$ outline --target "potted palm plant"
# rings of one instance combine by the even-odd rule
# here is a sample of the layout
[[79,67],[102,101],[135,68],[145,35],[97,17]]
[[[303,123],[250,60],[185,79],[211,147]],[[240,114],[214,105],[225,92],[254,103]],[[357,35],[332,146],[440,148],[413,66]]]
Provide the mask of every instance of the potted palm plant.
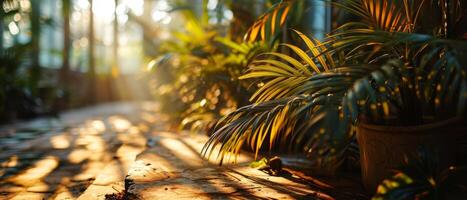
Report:
[[[405,155],[414,153],[419,146],[427,146],[437,150],[437,158],[440,162],[440,168],[444,168],[462,161],[466,157],[467,129],[464,118],[466,99],[466,66],[465,53],[466,43],[462,39],[466,31],[460,31],[456,25],[467,19],[457,11],[465,12],[465,3],[458,1],[386,1],[364,0],[359,4],[351,0],[345,7],[356,13],[364,11],[369,17],[364,20],[376,20],[375,27],[359,24],[350,24],[351,28],[342,31],[339,39],[344,46],[348,45],[354,52],[358,52],[368,63],[380,65],[380,69],[374,71],[364,78],[356,81],[343,100],[344,113],[355,123],[357,131],[357,139],[360,149],[363,182],[367,188],[373,191],[381,180],[389,174],[389,170],[394,169],[403,163]],[[425,26],[431,22],[431,26]]]
[[462,159],[465,155],[466,132],[464,116],[467,111],[466,105],[467,101],[466,57],[465,26],[459,25],[466,23],[465,3],[461,1],[415,0],[345,0],[333,4],[356,16],[358,20],[346,22],[321,42],[296,32],[307,48],[292,44],[284,44],[294,55],[288,55],[275,52],[263,55],[250,64],[250,70],[240,78],[256,80],[262,85],[252,97],[253,104],[239,109],[222,118],[204,149],[207,156],[220,143],[221,156],[239,152],[241,146],[246,144],[257,152],[268,142],[271,149],[278,144],[303,151],[319,164],[333,170],[339,165],[348,151],[353,149],[351,144],[357,139],[359,146],[364,185],[372,192],[389,170],[401,165],[405,155],[414,152],[418,145],[426,145],[438,149],[441,169]]

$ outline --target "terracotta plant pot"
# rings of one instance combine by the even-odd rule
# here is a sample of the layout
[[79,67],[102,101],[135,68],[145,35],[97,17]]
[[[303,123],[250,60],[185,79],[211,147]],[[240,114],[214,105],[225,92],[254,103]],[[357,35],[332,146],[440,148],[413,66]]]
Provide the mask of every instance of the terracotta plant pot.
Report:
[[467,125],[465,120],[455,118],[444,121],[420,126],[400,126],[402,127],[370,125],[362,123],[357,126],[357,138],[360,149],[360,155],[362,175],[362,180],[365,187],[369,192],[375,192],[378,184],[385,178],[391,175],[391,170],[396,169],[404,163],[404,155],[412,155],[417,152],[417,148],[422,145],[431,149],[437,149],[437,158],[441,169],[445,169],[451,165],[458,163],[467,158]]

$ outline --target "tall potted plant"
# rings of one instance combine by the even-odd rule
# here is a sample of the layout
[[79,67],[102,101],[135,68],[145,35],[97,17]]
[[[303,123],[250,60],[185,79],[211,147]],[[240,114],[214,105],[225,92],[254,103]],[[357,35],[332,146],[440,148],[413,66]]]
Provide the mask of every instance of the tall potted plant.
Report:
[[467,89],[465,52],[467,44],[464,40],[467,31],[459,25],[465,23],[465,3],[461,1],[415,0],[345,0],[333,4],[356,16],[356,20],[346,22],[321,42],[298,33],[306,48],[291,44],[284,44],[293,54],[287,55],[274,52],[262,56],[252,63],[248,72],[240,78],[256,79],[262,86],[251,98],[255,103],[233,112],[222,119],[204,149],[208,156],[217,144],[222,143],[220,150],[222,154],[236,153],[245,142],[257,152],[266,143],[271,148],[280,141],[290,148],[301,150],[321,164],[333,163],[326,167],[338,166],[347,151],[352,148],[355,135],[360,145],[361,160],[364,184],[372,191],[388,170],[401,164],[405,154],[409,153],[419,145],[436,145],[446,165],[453,164],[464,151],[461,143],[466,137],[464,116],[466,112]]
[[[415,152],[420,145],[436,149],[441,170],[466,158],[467,128],[464,120],[467,88],[465,50],[467,44],[463,39],[466,30],[459,31],[458,24],[466,20],[464,14],[466,5],[459,1],[402,1],[364,0],[359,3],[349,1],[346,8],[356,13],[364,11],[372,17],[363,20],[376,20],[376,27],[358,24],[348,24],[353,27],[342,30],[339,40],[357,53],[370,63],[380,65],[380,69],[374,71],[363,79],[358,80],[348,92],[343,100],[343,113],[356,123],[357,139],[360,149],[363,182],[369,190],[374,190],[378,183],[393,169],[402,164],[405,156]],[[374,7],[382,8],[375,11]]]

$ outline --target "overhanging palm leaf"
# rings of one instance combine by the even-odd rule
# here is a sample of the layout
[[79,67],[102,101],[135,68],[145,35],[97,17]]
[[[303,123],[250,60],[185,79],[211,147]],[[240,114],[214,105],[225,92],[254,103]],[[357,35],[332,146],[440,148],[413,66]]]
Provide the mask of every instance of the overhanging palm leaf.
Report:
[[[203,154],[208,157],[217,145],[221,144],[220,151],[221,163],[224,156],[238,153],[245,142],[257,154],[259,150],[268,145],[270,149],[277,142],[284,144],[291,150],[305,151],[310,155],[329,155],[321,159],[337,159],[331,155],[342,155],[342,149],[338,150],[334,147],[345,143],[330,145],[322,145],[346,141],[351,138],[347,129],[349,125],[339,114],[338,108],[345,93],[352,86],[355,81],[364,77],[375,70],[375,67],[368,66],[366,67],[338,67],[327,72],[316,74],[305,81],[306,88],[302,94],[265,101],[244,107],[226,116],[219,121],[214,133],[203,149]],[[328,123],[334,123],[334,126],[324,126]]]
[[333,2],[334,6],[341,8],[359,17],[363,21],[351,22],[345,23],[329,36],[328,43],[332,44],[332,51],[343,51],[347,52],[345,58],[355,60],[363,60],[367,63],[372,63],[378,62],[381,64],[392,58],[397,58],[412,57],[424,48],[418,50],[409,49],[406,45],[402,45],[404,42],[416,40],[424,36],[413,34],[420,17],[423,7],[429,0],[405,0],[399,1],[377,0],[345,0],[341,2]]
[[[362,6],[354,1],[346,1],[347,5],[343,4],[339,5],[343,7],[366,20],[368,24],[357,22],[347,23],[341,27],[328,39],[332,47],[330,51],[347,52],[345,58],[353,60],[360,60],[364,62],[383,66],[382,70],[373,72],[370,76],[357,82],[354,88],[348,94],[344,100],[344,109],[353,121],[357,120],[358,114],[365,115],[368,120],[374,123],[389,124],[393,123],[404,124],[419,124],[424,122],[426,117],[440,119],[455,115],[447,106],[441,107],[434,105],[458,105],[461,110],[459,114],[464,112],[465,99],[454,98],[452,95],[462,94],[465,83],[465,68],[459,64],[459,58],[463,57],[461,53],[467,45],[463,42],[440,38],[436,36],[414,33],[422,14],[421,9],[425,1],[418,1],[419,5],[415,4],[417,1],[405,1],[399,2],[405,11],[405,18],[412,28],[393,29],[389,26],[385,28],[381,27],[380,19],[375,16],[387,16],[384,10],[388,10],[389,4],[377,0],[373,0],[374,5],[384,5],[380,8]],[[345,107],[350,101],[353,106],[353,114]],[[364,102],[361,110],[357,110],[357,102]],[[378,15],[370,15],[376,11],[381,13]],[[439,25],[438,29],[445,29],[444,25]],[[396,62],[392,61],[386,64],[390,60],[401,60]],[[416,12],[410,11],[416,8]],[[439,89],[435,91],[437,84]],[[449,88],[449,92],[443,90]],[[445,102],[441,103],[442,98]]]
[[281,0],[281,1],[273,5],[270,9],[257,19],[253,25],[249,28],[244,36],[244,40],[252,42],[256,40],[259,37],[262,41],[266,41],[270,38],[274,38],[274,35],[278,32],[278,28],[282,27],[285,23],[288,17],[290,12],[299,0],[293,0],[285,1]]
[[[276,30],[276,26],[279,25],[279,27],[283,25],[290,9],[291,4],[286,2],[281,2],[277,4],[276,4],[267,12],[260,17],[258,19],[247,31],[247,32],[244,37],[244,39],[249,41],[251,42],[256,40],[259,34],[261,38],[263,40],[267,39],[266,38],[266,27],[269,21],[270,29],[270,33],[273,34]],[[280,12],[282,13],[278,16],[279,11]]]
[[[305,83],[315,74],[328,71],[336,67],[336,61],[334,61],[333,56],[330,52],[325,52],[327,49],[320,41],[306,37],[302,32],[295,31],[306,45],[308,50],[303,50],[297,46],[289,44],[283,44],[292,50],[301,60],[297,60],[297,59],[285,54],[273,52],[264,54],[263,56],[268,56],[264,59],[260,59],[253,61],[247,73],[239,78],[242,79],[250,79],[259,78],[265,81],[263,86],[255,92],[250,99],[250,101],[262,102],[274,99],[307,93],[307,86]],[[278,58],[282,60],[274,60]]]
[[[377,0],[345,0],[341,2],[333,2],[334,5],[362,18],[363,20],[371,29],[376,30],[392,32],[414,32],[414,26],[418,21],[421,9],[427,0],[405,0],[399,1]],[[353,23],[347,23],[348,25]]]
[[[282,61],[270,59],[262,59],[253,62],[248,73],[240,78],[246,79],[257,78],[265,79],[265,84],[251,98],[257,100],[256,104],[244,107],[228,115],[219,121],[214,133],[203,149],[203,153],[209,157],[216,146],[220,144],[220,151],[221,163],[225,156],[238,153],[245,142],[257,154],[260,149],[268,145],[272,149],[274,142],[286,143],[289,148],[301,151],[305,151],[310,155],[338,155],[343,152],[333,148],[338,145],[323,145],[352,138],[348,134],[349,123],[343,122],[341,126],[324,126],[325,123],[334,123],[342,121],[337,108],[341,103],[342,98],[355,81],[374,71],[374,67],[370,66],[353,67],[349,66],[338,66],[332,54],[324,52],[326,48],[316,40],[312,40],[297,32],[307,45],[310,56],[296,46],[288,45],[302,60],[298,60],[284,54],[276,53],[265,54],[274,57],[281,58]],[[330,156],[322,159],[335,158]]]

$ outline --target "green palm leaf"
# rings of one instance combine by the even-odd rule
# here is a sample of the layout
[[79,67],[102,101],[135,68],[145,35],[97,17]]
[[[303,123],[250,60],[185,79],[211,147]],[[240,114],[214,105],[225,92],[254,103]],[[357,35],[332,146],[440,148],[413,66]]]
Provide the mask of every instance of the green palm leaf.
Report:
[[244,40],[252,42],[256,40],[259,36],[262,41],[264,41],[278,32],[277,29],[283,26],[285,23],[290,11],[294,5],[296,0],[291,1],[281,1],[273,5],[266,13],[259,17],[256,21],[247,31],[244,37]]

